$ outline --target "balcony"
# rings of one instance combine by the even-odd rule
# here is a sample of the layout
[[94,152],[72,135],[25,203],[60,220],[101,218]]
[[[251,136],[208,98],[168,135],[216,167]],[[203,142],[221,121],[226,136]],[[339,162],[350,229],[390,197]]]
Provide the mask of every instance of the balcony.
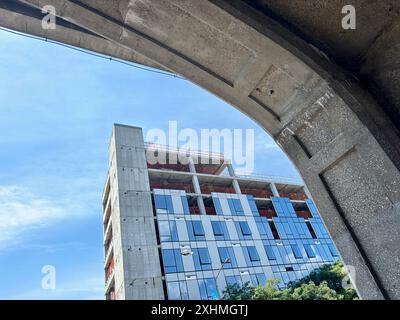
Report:
[[109,263],[111,258],[113,255],[113,243],[111,240],[110,243],[109,242],[107,249],[106,247],[106,252],[104,265],[105,269],[106,267]]

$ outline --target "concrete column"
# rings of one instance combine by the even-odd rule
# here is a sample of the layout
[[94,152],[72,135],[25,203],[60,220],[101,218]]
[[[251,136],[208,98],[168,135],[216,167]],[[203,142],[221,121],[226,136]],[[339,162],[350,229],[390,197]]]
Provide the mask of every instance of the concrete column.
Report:
[[112,173],[116,178],[111,181],[111,187],[117,199],[113,208],[113,218],[112,222],[115,265],[115,280],[116,298],[128,300],[143,299],[164,299],[164,293],[162,281],[161,266],[158,251],[157,238],[150,191],[149,179],[142,132],[140,128],[121,125],[114,125],[112,139],[110,145],[110,155],[113,165]]
[[280,196],[276,187],[275,183],[271,182],[270,185],[270,187],[274,197],[280,197]]
[[197,175],[196,176],[196,171],[192,156],[189,159],[189,165],[190,173],[191,171],[194,175],[192,177],[192,182],[195,192],[198,196],[197,197],[197,203],[201,214],[206,214],[206,212],[203,199],[201,195],[201,190]]
[[[239,184],[237,180],[238,179],[233,179],[232,182],[232,184],[234,188],[236,193],[238,194],[242,194]],[[231,163],[230,162],[227,166],[229,174],[232,177],[236,177],[236,176],[235,172]]]

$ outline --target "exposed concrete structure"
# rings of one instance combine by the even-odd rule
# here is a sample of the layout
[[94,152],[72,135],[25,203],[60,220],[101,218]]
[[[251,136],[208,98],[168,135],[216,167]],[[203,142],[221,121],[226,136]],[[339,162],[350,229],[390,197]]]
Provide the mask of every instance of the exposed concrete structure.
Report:
[[[270,5],[265,12],[265,6],[254,10],[242,1],[213,0],[209,1],[181,0],[158,1],[52,0],[0,1],[0,25],[14,29],[47,37],[118,57],[164,68],[180,74],[229,102],[253,119],[275,138],[300,171],[346,263],[357,269],[355,284],[364,299],[400,298],[400,185],[399,92],[399,8],[388,1],[378,1],[374,7],[363,7],[363,0],[354,1],[361,24],[369,27],[353,32],[339,29],[341,3],[304,1],[257,1],[262,5]],[[54,6],[60,21],[69,21],[55,30],[41,30],[40,7],[50,4]],[[22,9],[21,3],[28,4],[31,15]],[[344,40],[352,44],[343,46]],[[363,84],[357,80],[362,75]],[[254,5],[256,1],[246,1]]]
[[[130,299],[163,299],[164,297],[157,241],[155,229],[146,160],[145,155],[143,137],[141,128],[125,127],[121,125],[113,128],[109,151],[110,166],[103,198],[105,235],[104,240],[106,255],[105,267],[108,267],[106,289],[107,293],[110,287],[114,287],[115,298],[119,300]],[[112,259],[110,268],[110,259]]]

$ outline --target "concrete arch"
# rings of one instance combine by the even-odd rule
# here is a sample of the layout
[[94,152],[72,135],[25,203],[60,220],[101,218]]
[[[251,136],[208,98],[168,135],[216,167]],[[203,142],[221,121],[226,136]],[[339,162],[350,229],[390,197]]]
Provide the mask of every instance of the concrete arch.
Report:
[[[400,298],[400,146],[398,130],[367,91],[361,88],[356,78],[336,65],[322,52],[305,42],[273,20],[252,9],[241,1],[212,0],[208,1],[182,0],[155,1],[137,0],[94,1],[90,0],[30,0],[24,1],[6,0],[0,10],[0,25],[13,29],[49,38],[99,52],[176,72],[225,100],[250,117],[271,134],[300,171],[346,264],[354,266],[357,272],[353,280],[363,299]],[[54,31],[41,29],[40,8],[49,4],[54,6],[60,23]]]

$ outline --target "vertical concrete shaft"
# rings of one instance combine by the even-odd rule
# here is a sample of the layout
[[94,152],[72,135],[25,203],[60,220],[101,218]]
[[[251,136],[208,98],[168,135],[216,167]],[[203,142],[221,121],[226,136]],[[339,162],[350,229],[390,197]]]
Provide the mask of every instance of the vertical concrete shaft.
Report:
[[[242,194],[239,183],[238,183],[237,179],[233,179],[232,182],[233,187],[236,193],[238,194]],[[233,167],[231,163],[230,162],[227,166],[228,171],[230,176],[232,177],[236,177],[236,175]]]
[[113,207],[112,216],[113,237],[115,261],[115,280],[116,298],[128,300],[133,299],[164,299],[161,270],[150,190],[149,181],[142,130],[139,128],[120,125],[114,125],[110,148],[110,161],[112,165],[110,169],[111,187],[117,200]]
[[277,189],[275,183],[271,182],[270,185],[270,187],[274,197],[279,197],[279,194]]
[[205,207],[203,199],[201,195],[201,190],[198,178],[196,175],[196,171],[193,159],[192,157],[189,157],[189,166],[190,172],[194,173],[194,175],[192,177],[192,182],[195,192],[197,195],[197,203],[201,214],[205,215],[206,213]]

